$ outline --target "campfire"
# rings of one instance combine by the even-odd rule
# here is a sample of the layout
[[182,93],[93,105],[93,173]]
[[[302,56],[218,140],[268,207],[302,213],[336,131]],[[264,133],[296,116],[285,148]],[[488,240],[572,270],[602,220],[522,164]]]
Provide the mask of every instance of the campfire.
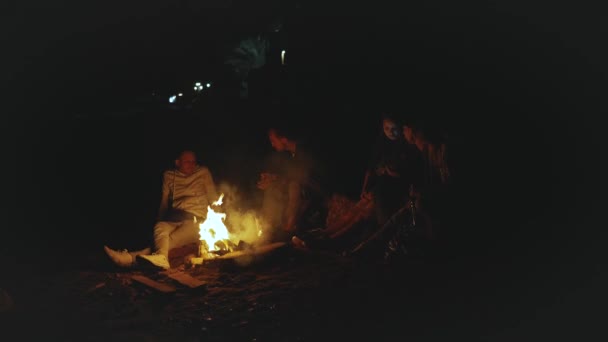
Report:
[[[203,249],[208,252],[221,250],[227,243],[231,243],[228,230],[225,224],[226,217],[226,213],[217,212],[209,206],[208,207],[206,220],[199,224],[199,234],[201,242],[200,245],[201,251],[201,255],[204,254]],[[225,194],[221,194],[218,200],[211,205],[220,207],[223,203],[222,200]]]
[[[224,194],[222,193],[217,201],[208,207],[207,216],[205,220],[199,224],[199,233],[200,239],[198,256],[202,264],[202,259],[212,259],[225,254],[235,251],[241,251],[249,248],[251,246],[237,237],[238,234],[232,234],[226,225],[227,213],[220,211],[223,203]],[[262,236],[262,230],[256,218],[255,222],[257,239]]]

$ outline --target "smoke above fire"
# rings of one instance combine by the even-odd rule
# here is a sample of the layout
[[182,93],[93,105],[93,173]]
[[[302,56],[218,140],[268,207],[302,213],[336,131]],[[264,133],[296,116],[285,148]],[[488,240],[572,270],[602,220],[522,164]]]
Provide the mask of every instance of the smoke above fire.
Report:
[[243,241],[249,244],[254,245],[264,244],[270,240],[270,233],[267,228],[267,225],[258,211],[249,208],[250,206],[242,197],[236,186],[224,182],[219,184],[218,189],[218,193],[224,193],[222,211],[227,214],[225,222],[230,232],[230,240],[236,243]]

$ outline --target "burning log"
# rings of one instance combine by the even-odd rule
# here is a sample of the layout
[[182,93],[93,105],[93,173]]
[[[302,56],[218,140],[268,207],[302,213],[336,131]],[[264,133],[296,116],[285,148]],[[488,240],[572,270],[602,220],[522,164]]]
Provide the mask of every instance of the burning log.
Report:
[[239,247],[241,244],[238,245],[229,240],[223,240],[217,242],[216,245],[218,248],[218,250],[214,250],[209,252],[217,255],[221,255],[241,249]]

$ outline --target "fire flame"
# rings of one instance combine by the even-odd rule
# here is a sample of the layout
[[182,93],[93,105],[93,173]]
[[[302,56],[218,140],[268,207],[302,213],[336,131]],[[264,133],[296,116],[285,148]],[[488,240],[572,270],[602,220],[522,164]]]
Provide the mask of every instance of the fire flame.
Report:
[[218,206],[223,204],[223,201],[222,200],[224,196],[223,192],[218,199],[218,200],[213,203],[213,205],[214,205]]
[[[229,233],[227,228],[224,223],[226,219],[226,213],[221,213],[217,212],[208,205],[208,210],[206,220],[199,224],[199,232],[200,240],[205,241],[210,251],[218,250],[216,243],[223,240],[229,240]],[[215,206],[221,205],[224,194],[222,194],[217,201],[212,204]]]

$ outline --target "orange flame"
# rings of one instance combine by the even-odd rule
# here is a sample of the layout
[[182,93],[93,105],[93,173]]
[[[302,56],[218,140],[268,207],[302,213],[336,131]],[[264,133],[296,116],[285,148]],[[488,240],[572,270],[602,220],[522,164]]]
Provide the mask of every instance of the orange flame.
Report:
[[[223,240],[228,240],[230,239],[228,230],[224,223],[226,219],[226,213],[219,213],[212,209],[209,205],[206,220],[199,224],[199,232],[200,240],[205,241],[210,251],[218,250],[216,243]],[[217,201],[212,204],[215,206],[221,205],[224,194],[222,194]]]

